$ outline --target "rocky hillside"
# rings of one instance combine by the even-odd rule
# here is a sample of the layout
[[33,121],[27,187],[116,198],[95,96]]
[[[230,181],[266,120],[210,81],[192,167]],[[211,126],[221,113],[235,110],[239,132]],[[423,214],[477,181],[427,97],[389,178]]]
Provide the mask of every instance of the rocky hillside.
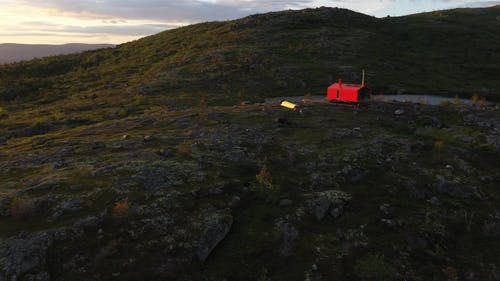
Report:
[[[499,80],[492,73],[498,73],[495,24],[496,9],[456,10],[398,18],[377,19],[345,10],[324,8],[315,10],[293,11],[253,16],[237,21],[206,23],[169,31],[110,49],[35,60],[0,67],[0,281],[127,280],[210,280],[500,280],[500,212],[500,109],[480,101],[475,104],[445,103],[438,105],[368,102],[358,106],[304,100],[301,112],[293,112],[272,103],[257,103],[270,95],[301,94],[325,88],[338,72],[354,79],[362,61],[369,65],[370,81],[388,89],[459,89],[460,78],[473,68],[480,72],[463,85],[464,93],[481,86],[491,98]],[[455,41],[453,34],[466,34],[476,24],[484,28],[466,43]],[[433,68],[423,71],[409,58]],[[376,59],[398,53],[389,60]]]
[[115,45],[103,44],[75,44],[53,45],[49,45],[13,44],[0,44],[0,63],[10,63],[33,59],[36,58],[59,55],[75,53],[79,53],[85,51],[93,50],[97,49],[113,47]]
[[421,280],[498,280],[500,267],[498,256],[500,225],[499,203],[500,165],[500,110],[491,108],[481,109],[458,105],[437,106],[377,103],[373,102],[354,112],[352,108],[327,104],[308,105],[303,115],[269,104],[220,107],[199,106],[182,110],[170,110],[162,106],[152,106],[146,111],[92,123],[79,119],[67,120],[59,130],[39,125],[18,127],[0,150],[0,280]]

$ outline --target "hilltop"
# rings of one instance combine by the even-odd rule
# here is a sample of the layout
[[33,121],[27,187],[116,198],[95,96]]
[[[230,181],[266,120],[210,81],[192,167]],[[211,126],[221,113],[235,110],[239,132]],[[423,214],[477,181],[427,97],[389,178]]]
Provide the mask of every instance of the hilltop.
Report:
[[[322,92],[339,74],[352,81],[359,79],[359,69],[366,68],[374,91],[419,92],[469,96],[475,93],[493,100],[498,96],[498,36],[494,18],[499,16],[496,9],[461,9],[395,18],[379,19],[342,9],[322,8],[257,15],[234,21],[203,23],[168,31],[112,48],[35,60],[0,66],[0,280],[18,281],[109,280],[210,280],[498,280],[500,265],[497,252],[500,247],[500,165],[500,109],[496,106],[479,102],[471,106],[457,102],[432,105],[369,101],[358,106],[312,101],[307,93]],[[303,95],[300,112],[290,111],[264,98],[285,95]]]
[[0,64],[5,63],[10,63],[43,57],[75,53],[97,49],[113,47],[115,45],[105,44],[75,44],[77,43],[60,45],[37,44],[39,45],[31,44],[18,44],[6,43],[4,44],[0,44]]
[[[415,93],[470,97],[475,94],[498,100],[500,79],[498,79],[500,55],[496,46],[500,45],[499,8],[458,9],[393,18],[380,19],[338,8],[320,8],[263,14],[232,21],[203,23],[167,31],[113,48],[75,55],[63,56],[21,63],[0,68],[0,96],[4,100],[27,96],[31,98],[43,96],[50,100],[91,92],[99,96],[120,95],[125,91],[133,95],[158,95],[178,98],[186,93],[209,96],[214,102],[236,103],[242,100],[258,100],[264,97],[324,92],[325,87],[341,76],[347,81],[360,82],[361,69],[367,69],[369,85],[378,93]],[[24,73],[20,80],[19,73]]]

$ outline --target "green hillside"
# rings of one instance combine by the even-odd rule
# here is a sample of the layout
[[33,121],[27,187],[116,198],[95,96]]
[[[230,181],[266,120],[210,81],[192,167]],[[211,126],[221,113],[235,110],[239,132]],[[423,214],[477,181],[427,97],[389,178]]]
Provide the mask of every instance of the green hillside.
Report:
[[5,100],[22,97],[58,99],[79,94],[115,95],[157,95],[175,97],[200,94],[209,96],[211,100],[230,103],[240,100],[257,99],[268,96],[301,95],[308,93],[323,93],[326,86],[341,76],[348,81],[359,82],[362,68],[367,70],[369,83],[377,93],[411,93],[471,96],[475,93],[498,100],[500,88],[500,63],[500,20],[500,8],[459,9],[392,18],[379,19],[341,9],[325,8],[290,11],[257,15],[233,21],[203,23],[168,31],[114,48],[79,55],[61,56],[0,67],[0,96]]

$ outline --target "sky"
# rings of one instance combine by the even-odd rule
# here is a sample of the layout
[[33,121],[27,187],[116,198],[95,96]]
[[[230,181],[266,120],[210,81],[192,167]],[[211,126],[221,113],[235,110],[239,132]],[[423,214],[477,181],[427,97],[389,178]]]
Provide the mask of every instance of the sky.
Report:
[[177,0],[170,1],[160,0],[6,0],[0,0],[0,43],[53,44],[76,43],[105,43],[118,44],[130,41],[165,30],[199,22],[236,19],[252,14],[291,9],[313,8],[323,6],[345,8],[379,17],[383,17],[388,15],[397,16],[429,11],[461,7],[484,7],[496,5],[500,5],[500,1],[446,0],[294,0],[290,1],[272,0]]

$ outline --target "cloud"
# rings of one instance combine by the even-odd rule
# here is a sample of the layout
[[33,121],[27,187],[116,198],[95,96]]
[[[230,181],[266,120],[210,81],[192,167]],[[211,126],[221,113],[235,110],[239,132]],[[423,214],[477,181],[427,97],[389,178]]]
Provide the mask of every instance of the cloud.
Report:
[[490,7],[498,5],[500,5],[500,1],[477,1],[475,2],[471,2],[466,4],[465,6],[468,7]]
[[152,34],[177,27],[177,26],[165,24],[139,24],[125,25],[115,20],[112,24],[96,25],[86,26],[53,24],[49,22],[42,22],[36,21],[34,22],[23,22],[18,29],[18,31],[25,31],[28,33],[34,30],[40,33],[74,34],[85,35],[95,35],[99,34],[118,35],[143,36],[146,34]]
[[30,6],[35,6],[52,10],[56,13],[86,18],[96,18],[108,20],[119,19],[147,19],[151,20],[190,23],[203,21],[235,19],[256,13],[289,9],[296,9],[308,7],[331,6],[339,6],[366,13],[380,12],[388,7],[403,6],[413,6],[412,10],[418,10],[419,6],[428,8],[433,6],[437,8],[448,7],[460,7],[465,5],[475,7],[492,5],[500,3],[499,1],[471,1],[449,0],[423,0],[419,1],[413,0],[294,0],[290,1],[278,0],[181,0],[175,1],[153,0],[85,0],[76,1],[72,0],[50,0],[46,1],[28,0],[17,1]]
[[214,20],[224,20],[238,18],[253,13],[291,8],[300,8],[313,4],[314,0],[301,0],[289,1],[273,0],[269,1],[259,0],[235,1],[221,0],[217,1],[197,0],[171,1],[151,0],[110,0],[92,1],[88,0],[74,1],[65,0],[37,1],[23,0],[22,3],[26,5],[39,7],[53,10],[57,13],[70,13],[75,16],[109,19],[117,18],[128,19],[139,19],[162,20],[185,22],[194,22]]

